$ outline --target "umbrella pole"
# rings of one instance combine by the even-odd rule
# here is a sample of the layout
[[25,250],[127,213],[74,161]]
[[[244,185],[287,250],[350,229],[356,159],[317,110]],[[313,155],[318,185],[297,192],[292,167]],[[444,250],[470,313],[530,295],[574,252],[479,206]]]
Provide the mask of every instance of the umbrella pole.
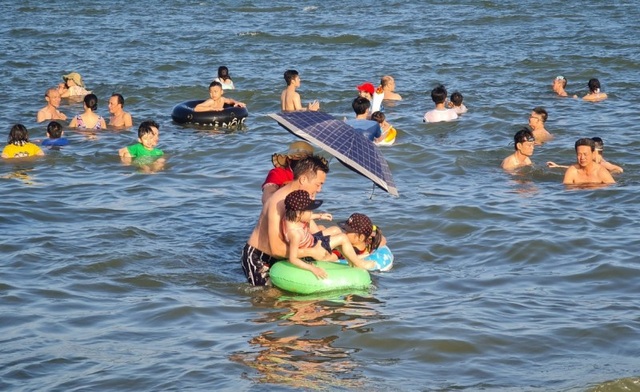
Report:
[[372,200],[376,187],[375,183],[373,183],[372,186],[372,191],[370,196],[370,200]]

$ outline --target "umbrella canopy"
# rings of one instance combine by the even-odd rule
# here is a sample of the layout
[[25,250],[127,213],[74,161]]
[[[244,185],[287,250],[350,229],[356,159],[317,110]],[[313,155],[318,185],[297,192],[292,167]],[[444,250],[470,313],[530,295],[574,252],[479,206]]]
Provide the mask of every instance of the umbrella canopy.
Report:
[[393,195],[398,196],[397,190],[387,163],[377,146],[354,128],[326,113],[314,111],[305,111],[301,112],[285,112],[269,115],[283,127],[295,135],[321,148],[331,154],[347,167],[371,180],[382,189]]

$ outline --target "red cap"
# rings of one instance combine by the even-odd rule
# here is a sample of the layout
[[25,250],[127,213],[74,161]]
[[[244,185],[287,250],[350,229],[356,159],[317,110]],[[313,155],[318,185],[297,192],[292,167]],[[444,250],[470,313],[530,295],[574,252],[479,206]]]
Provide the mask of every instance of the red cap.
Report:
[[375,88],[373,84],[368,82],[366,82],[358,86],[357,87],[358,91],[363,91],[368,93],[373,96],[375,91]]

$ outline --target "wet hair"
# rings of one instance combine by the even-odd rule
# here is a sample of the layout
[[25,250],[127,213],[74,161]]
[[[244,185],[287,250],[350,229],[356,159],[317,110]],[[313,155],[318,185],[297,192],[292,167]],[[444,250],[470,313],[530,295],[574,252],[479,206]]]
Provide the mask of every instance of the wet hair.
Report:
[[87,108],[91,109],[92,111],[96,111],[98,107],[98,99],[96,95],[94,94],[87,94],[84,98],[84,104],[85,104]]
[[210,89],[213,87],[217,86],[221,88],[222,90],[222,84],[220,82],[216,81],[212,81],[209,86],[209,90]]
[[604,143],[602,138],[598,137],[593,137],[590,139],[594,141],[595,149],[596,150],[603,151],[604,147]]
[[285,209],[285,213],[284,216],[286,221],[293,222],[295,222],[299,219],[298,218],[300,211],[294,210]]
[[21,146],[29,142],[29,137],[27,128],[22,124],[19,123],[12,126],[9,133],[8,140],[8,144],[11,144]]
[[547,121],[548,115],[547,111],[542,107],[536,107],[532,109],[533,112],[541,116],[542,121],[543,123]]
[[431,92],[431,97],[434,103],[438,104],[440,103],[444,103],[447,97],[447,91],[444,85],[440,84],[439,83]]
[[369,100],[363,97],[358,96],[354,99],[352,103],[352,107],[356,115],[360,115],[365,114],[370,107],[371,105]]
[[300,159],[293,169],[294,179],[299,179],[302,175],[306,175],[311,179],[315,178],[317,171],[321,171],[325,173],[329,173],[329,169],[327,161],[325,158],[318,155],[310,155],[306,157],[301,159]]
[[141,138],[146,135],[148,134],[152,134],[153,133],[153,129],[151,128],[155,127],[159,132],[160,126],[155,121],[151,120],[146,120],[148,121],[143,121],[140,125],[138,131],[138,137]]
[[378,122],[380,124],[382,124],[386,119],[386,117],[384,113],[380,111],[376,111],[371,114],[371,120]]
[[62,126],[56,121],[52,121],[47,125],[47,129],[46,131],[51,139],[57,139],[61,137],[62,135]]
[[383,88],[387,86],[393,79],[393,77],[389,75],[386,75],[381,78],[380,84]]
[[517,132],[514,136],[514,148],[517,152],[517,144],[525,142],[534,140],[534,137],[532,131],[527,128],[522,128],[521,130]]
[[599,91],[601,87],[600,84],[599,80],[595,78],[593,78],[588,81],[588,87],[590,91],[590,92],[595,93]]
[[462,94],[456,91],[457,92],[452,93],[450,99],[450,100],[455,106],[459,106],[461,105],[463,101],[463,97]]
[[299,75],[298,71],[294,70],[288,70],[284,72],[284,80],[285,80],[287,85],[291,85],[292,81],[297,77],[299,76]]
[[220,66],[218,69],[217,74],[219,79],[226,81],[226,80],[230,80],[232,79],[229,74],[228,68],[225,66]]
[[592,139],[588,138],[579,138],[575,143],[575,150],[577,153],[577,148],[580,146],[588,146],[590,147],[592,152],[595,150],[595,143]]
[[124,98],[121,94],[117,93],[114,93],[110,96],[113,97],[117,97],[117,101],[123,108],[124,106]]

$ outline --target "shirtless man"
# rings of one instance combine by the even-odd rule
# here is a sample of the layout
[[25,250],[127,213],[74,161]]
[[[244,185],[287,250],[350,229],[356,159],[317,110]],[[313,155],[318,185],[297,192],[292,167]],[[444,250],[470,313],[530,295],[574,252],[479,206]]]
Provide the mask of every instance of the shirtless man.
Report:
[[47,105],[37,112],[37,123],[43,122],[47,120],[66,120],[67,116],[63,113],[58,110],[61,101],[61,97],[59,92],[57,88],[53,87],[48,89],[45,93],[45,100],[47,103]]
[[595,148],[595,143],[592,139],[586,138],[581,138],[576,141],[575,148],[577,160],[576,164],[572,165],[566,170],[563,183],[568,185],[575,184],[609,184],[616,183],[608,170],[594,161],[593,156]]
[[567,97],[569,95],[568,94],[565,90],[567,83],[567,79],[562,76],[557,76],[554,80],[552,86],[553,91],[559,96],[563,97]]
[[545,123],[548,117],[548,113],[544,108],[540,107],[535,107],[532,111],[529,118],[529,126],[531,129],[537,145],[539,145],[552,139],[554,136],[545,129]]
[[530,158],[533,155],[535,140],[531,131],[525,128],[523,128],[514,135],[514,144],[515,152],[503,160],[501,166],[504,170],[511,171],[524,166],[532,165]]
[[282,91],[281,98],[281,110],[284,112],[309,110],[310,111],[315,111],[319,110],[320,106],[319,102],[316,100],[308,104],[306,108],[302,107],[300,95],[296,90],[299,86],[300,88],[301,81],[299,74],[296,70],[287,70],[284,74],[284,78],[288,86]]
[[[301,189],[310,193],[312,198],[321,190],[326,178],[329,168],[324,159],[318,156],[312,155],[300,160],[294,169],[294,180],[276,191],[264,204],[257,223],[243,250],[241,260],[242,267],[248,282],[255,286],[262,286],[269,283],[268,275],[269,269],[274,262],[287,258],[287,246],[281,235],[281,222],[285,211],[284,200],[289,193]],[[330,255],[321,247],[310,248],[298,250],[299,257],[311,257],[317,260],[326,259]],[[317,271],[321,276],[324,272]]]
[[110,118],[109,125],[115,127],[132,127],[132,119],[131,115],[123,110],[124,103],[124,99],[122,95],[117,93],[113,93],[109,100],[108,109],[111,114]]
[[237,107],[247,107],[244,103],[230,98],[226,98],[222,97],[223,93],[223,89],[222,84],[216,81],[210,82],[209,89],[210,99],[208,99],[194,107],[195,112],[211,111],[215,111],[222,110],[225,104],[230,105]]
[[393,77],[389,75],[384,75],[381,79],[380,85],[383,91],[384,95],[384,100],[402,100],[402,98],[399,94],[394,92],[395,90],[395,81]]

